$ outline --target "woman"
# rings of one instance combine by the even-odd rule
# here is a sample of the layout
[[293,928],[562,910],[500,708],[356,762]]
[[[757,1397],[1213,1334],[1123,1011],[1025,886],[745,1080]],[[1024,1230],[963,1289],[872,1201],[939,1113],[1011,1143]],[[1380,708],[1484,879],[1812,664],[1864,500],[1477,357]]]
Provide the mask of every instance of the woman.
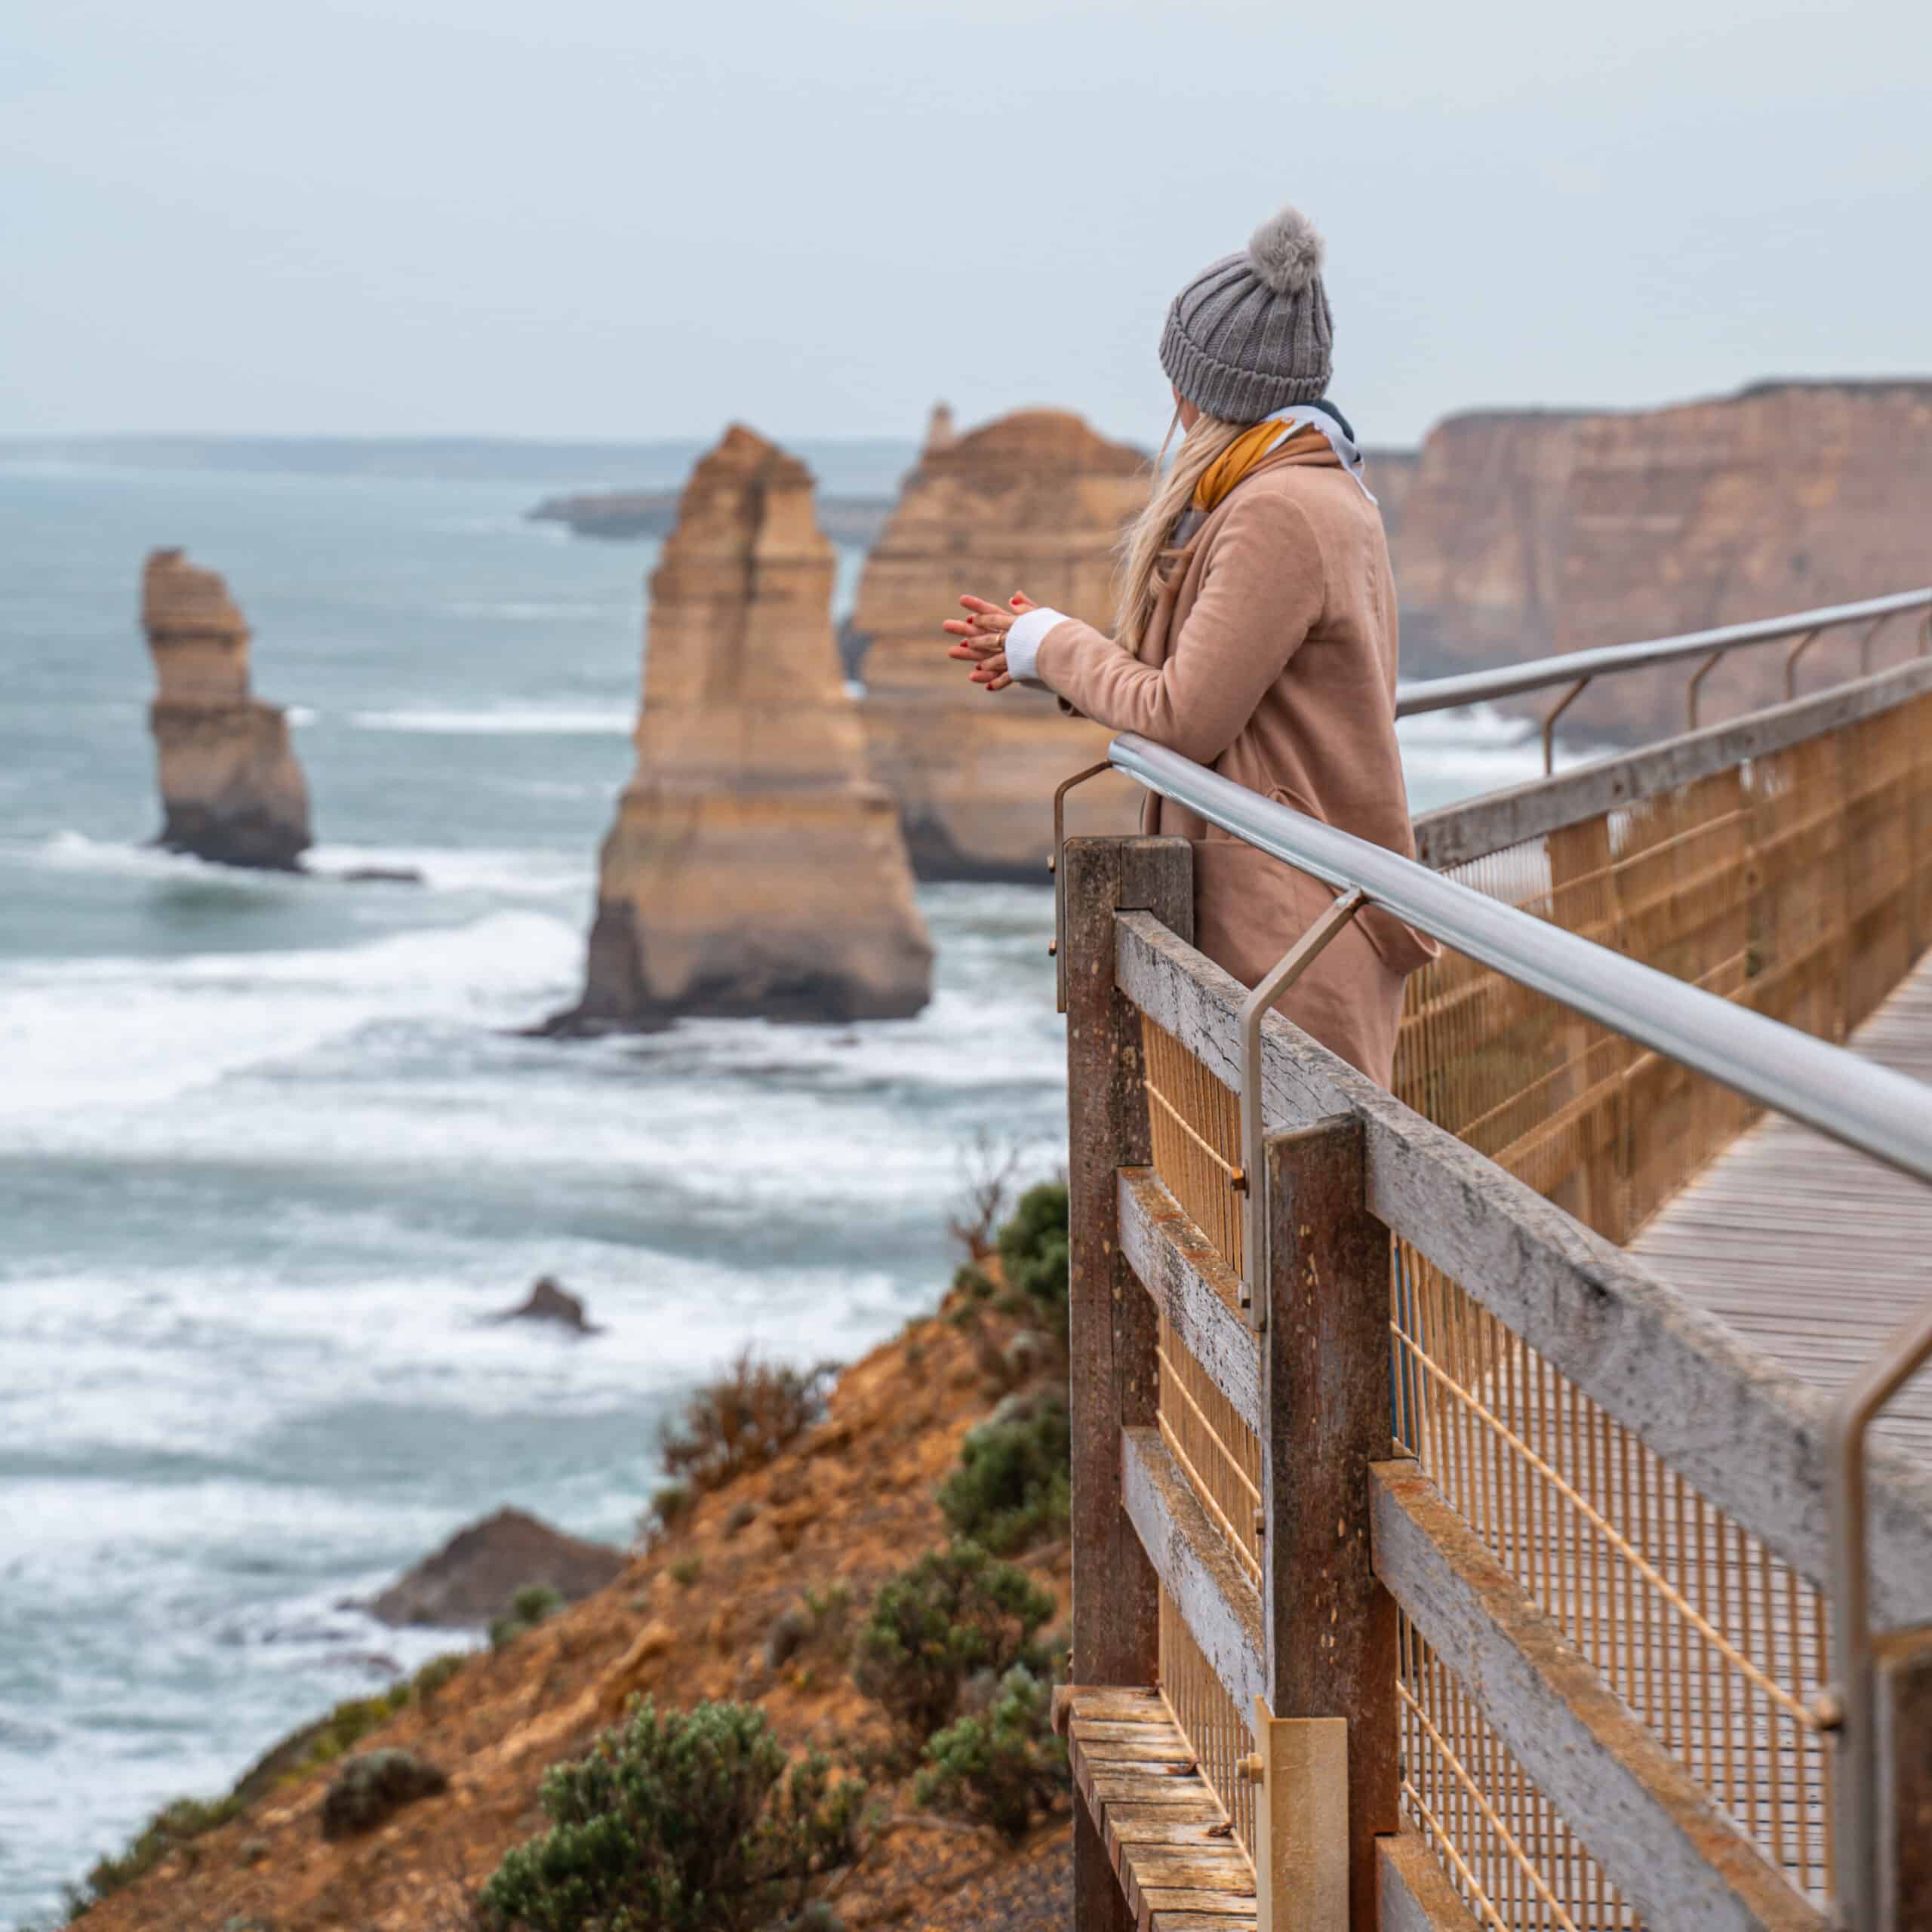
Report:
[[[1331,318],[1320,275],[1323,244],[1305,217],[1290,208],[1257,229],[1246,251],[1220,260],[1189,283],[1170,307],[1160,350],[1185,438],[1123,541],[1122,584],[1114,637],[1016,594],[1004,608],[971,595],[959,600],[970,616],[945,623],[974,681],[997,692],[1017,681],[1052,689],[1067,707],[1113,730],[1140,734],[1281,803],[1408,857],[1415,851],[1394,725],[1398,620],[1383,528],[1346,420],[1325,398],[1331,369]],[[1254,985],[1331,900],[1331,890],[1150,793],[1142,829],[1193,842],[1196,946],[1246,985]],[[1386,912],[1361,912],[1280,1003],[1286,1016],[1372,1078],[1389,1084],[1405,977],[1438,949]]]

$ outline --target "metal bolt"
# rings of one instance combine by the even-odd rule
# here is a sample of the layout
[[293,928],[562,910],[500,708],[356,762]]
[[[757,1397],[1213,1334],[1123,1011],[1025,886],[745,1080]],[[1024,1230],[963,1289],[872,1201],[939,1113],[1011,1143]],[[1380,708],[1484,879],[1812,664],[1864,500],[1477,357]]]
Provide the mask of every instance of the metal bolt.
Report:
[[1057,855],[1049,856],[1047,863],[1047,869],[1051,875],[1057,872]]
[[1843,1700],[1836,1690],[1828,1687],[1817,1693],[1807,1707],[1814,1724],[1822,1733],[1833,1733],[1842,1728],[1846,1715]]
[[1047,949],[1049,957],[1057,956],[1057,939],[1049,941]]
[[1231,1171],[1229,1183],[1232,1191],[1239,1195],[1244,1195],[1247,1192],[1248,1183],[1244,1171],[1237,1166]]
[[1263,1759],[1258,1755],[1249,1755],[1238,1760],[1235,1767],[1237,1775],[1243,1782],[1253,1785],[1265,1783],[1266,1770]]

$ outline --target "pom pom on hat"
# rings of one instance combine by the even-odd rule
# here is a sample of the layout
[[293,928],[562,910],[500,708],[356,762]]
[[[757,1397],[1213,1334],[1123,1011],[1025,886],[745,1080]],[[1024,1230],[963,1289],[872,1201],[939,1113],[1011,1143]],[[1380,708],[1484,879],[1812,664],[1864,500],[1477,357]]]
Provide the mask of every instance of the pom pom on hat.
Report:
[[1277,294],[1291,296],[1300,294],[1319,273],[1324,253],[1323,240],[1307,217],[1294,206],[1287,206],[1255,230],[1248,244],[1248,261],[1260,278]]

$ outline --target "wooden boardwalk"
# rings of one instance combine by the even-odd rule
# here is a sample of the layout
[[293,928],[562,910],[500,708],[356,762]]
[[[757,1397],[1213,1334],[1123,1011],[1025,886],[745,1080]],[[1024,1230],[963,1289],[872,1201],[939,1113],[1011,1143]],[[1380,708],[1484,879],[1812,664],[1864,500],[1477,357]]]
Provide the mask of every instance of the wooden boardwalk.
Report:
[[[1932,1190],[1789,1121],[1774,1118],[1750,1128],[1666,1205],[1629,1243],[1629,1250],[1786,1369],[1826,1391],[1837,1390],[1932,1294]],[[1927,955],[1848,1044],[1859,1056],[1932,1083],[1932,954]],[[1914,1378],[1886,1412],[1874,1434],[1932,1463],[1932,1371]]]

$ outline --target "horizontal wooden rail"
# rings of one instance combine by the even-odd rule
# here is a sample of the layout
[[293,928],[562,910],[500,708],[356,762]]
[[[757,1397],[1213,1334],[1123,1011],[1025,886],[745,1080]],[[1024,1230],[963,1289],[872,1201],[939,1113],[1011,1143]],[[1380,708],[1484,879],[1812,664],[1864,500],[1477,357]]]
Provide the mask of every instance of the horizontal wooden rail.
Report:
[[[1447,1273],[1717,1506],[1809,1578],[1827,1573],[1824,1397],[1759,1357],[1660,1278],[1275,1016],[1263,1028],[1264,1106],[1271,1131],[1287,1131],[1348,1112],[1363,1122],[1368,1209]],[[1146,915],[1125,913],[1116,919],[1116,976],[1120,990],[1237,1091],[1241,1081],[1238,1015],[1244,989]],[[1872,1564],[1875,1602],[1892,1624],[1932,1622],[1932,1474],[1902,1454],[1879,1447],[1871,1451]]]
[[1683,786],[1885,712],[1932,691],[1932,659],[1920,659],[1819,695],[1761,709],[1734,720],[1432,811],[1414,822],[1419,857],[1433,869],[1444,870]]
[[1129,1266],[1240,1417],[1258,1435],[1266,1435],[1258,1340],[1239,1308],[1239,1279],[1149,1168],[1122,1170],[1119,1180],[1120,1240]]
[[1432,1848],[1418,1833],[1404,1832],[1385,1835],[1378,1841],[1377,1932],[1481,1932],[1478,1920],[1457,1894]]
[[1122,1487],[1125,1511],[1159,1579],[1181,1614],[1216,1676],[1239,1711],[1252,1711],[1255,1699],[1266,1694],[1260,1595],[1241,1571],[1155,1428],[1129,1427],[1121,1432]]
[[1824,1932],[1826,1921],[1726,1820],[1679,1761],[1607,1686],[1590,1662],[1531,1601],[1411,1462],[1377,1465],[1371,1472],[1376,1572],[1451,1673],[1477,1691],[1486,1720],[1532,1780],[1571,1825],[1620,1890],[1641,1908],[1645,1923],[1678,1932]]

